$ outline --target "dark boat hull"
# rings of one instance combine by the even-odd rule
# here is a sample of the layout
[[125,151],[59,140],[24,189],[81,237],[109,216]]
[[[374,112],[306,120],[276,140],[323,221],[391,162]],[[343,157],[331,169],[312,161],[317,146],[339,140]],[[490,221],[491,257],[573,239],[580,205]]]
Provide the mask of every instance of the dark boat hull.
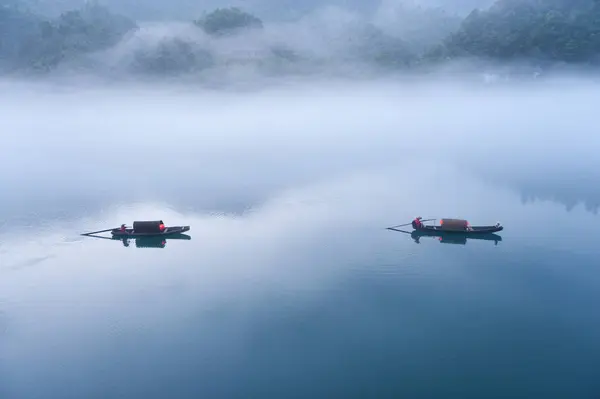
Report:
[[425,235],[431,232],[431,235],[448,234],[453,234],[471,236],[475,236],[486,235],[498,232],[503,230],[503,226],[472,226],[470,230],[445,229],[440,226],[424,226],[414,230]]
[[180,234],[186,232],[190,230],[190,226],[175,226],[173,227],[166,227],[164,231],[160,232],[151,232],[137,233],[132,229],[125,229],[125,231],[121,231],[120,229],[115,229],[111,231],[112,236],[120,238],[131,237],[131,238],[138,237],[167,237]]

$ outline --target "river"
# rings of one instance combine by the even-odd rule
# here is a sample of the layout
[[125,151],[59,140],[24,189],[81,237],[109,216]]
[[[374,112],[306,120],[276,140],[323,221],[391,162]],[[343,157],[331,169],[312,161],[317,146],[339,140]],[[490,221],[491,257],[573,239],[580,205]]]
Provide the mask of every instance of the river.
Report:
[[[595,306],[600,299],[598,208],[600,204],[597,116],[593,109],[600,96],[597,82],[562,80],[493,86],[451,82],[321,82],[238,92],[167,86],[65,87],[36,83],[2,82],[0,172],[0,392],[2,399],[93,398],[401,397],[420,398],[593,398],[600,394],[597,372],[600,362],[600,316]],[[416,218],[461,217],[475,224],[503,224],[498,241],[468,239],[460,242],[421,237],[384,229]],[[130,242],[83,237],[80,233],[160,218],[168,225],[190,225],[189,239]]]

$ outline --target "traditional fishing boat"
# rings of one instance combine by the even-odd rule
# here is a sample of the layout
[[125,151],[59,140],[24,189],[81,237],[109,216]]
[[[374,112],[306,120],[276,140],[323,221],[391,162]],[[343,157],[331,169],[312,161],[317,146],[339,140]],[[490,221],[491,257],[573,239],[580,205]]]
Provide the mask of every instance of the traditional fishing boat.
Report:
[[180,234],[190,230],[190,226],[180,226],[166,227],[161,219],[157,221],[134,221],[133,228],[127,228],[124,224],[120,228],[112,229],[111,234],[115,237],[131,237],[154,236],[166,236],[174,234]]
[[420,217],[417,217],[410,223],[387,228],[391,230],[395,230],[399,227],[411,225],[415,231],[420,232],[437,234],[441,233],[456,234],[471,236],[495,233],[503,230],[503,226],[499,222],[494,225],[471,226],[471,225],[466,219],[455,219],[447,218],[441,219],[439,225],[432,224],[427,226],[424,222],[435,221],[438,219],[430,219],[424,220]]
[[178,226],[166,227],[161,219],[157,221],[134,221],[132,228],[127,228],[125,224],[118,228],[114,228],[83,234],[85,236],[90,236],[98,233],[109,232],[109,230],[114,238],[128,238],[158,236],[171,236],[184,233],[190,230],[190,226]]
[[498,232],[503,230],[503,227],[498,221],[495,225],[471,226],[467,220],[463,219],[440,219],[440,226],[432,225],[427,225],[423,224],[422,218],[419,217],[411,222],[413,229],[418,231],[431,232],[457,233],[475,235],[488,234]]

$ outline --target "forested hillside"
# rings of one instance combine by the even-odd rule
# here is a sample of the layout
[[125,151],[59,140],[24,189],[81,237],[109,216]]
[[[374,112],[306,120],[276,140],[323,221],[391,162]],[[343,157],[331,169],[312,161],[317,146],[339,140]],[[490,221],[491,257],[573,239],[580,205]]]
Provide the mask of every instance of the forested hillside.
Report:
[[0,4],[0,68],[4,71],[18,69],[47,70],[54,67],[64,60],[83,54],[108,48],[116,44],[129,32],[134,31],[137,27],[135,22],[124,17],[113,14],[106,8],[95,5],[87,5],[80,9],[66,12],[53,19],[44,18],[34,14],[21,4],[15,1],[2,0]]
[[484,57],[500,60],[527,59],[535,59],[578,63],[597,62],[600,51],[600,1],[593,0],[499,0],[490,9],[482,11],[473,11],[462,23],[458,31],[451,34],[435,51],[440,56],[456,58],[466,56]]
[[[296,70],[300,67],[314,69],[351,65],[366,65],[387,70],[415,68],[463,58],[502,61],[528,60],[532,62],[549,63],[593,64],[597,62],[600,51],[600,0],[498,0],[491,7],[474,10],[464,18],[440,8],[428,8],[400,3],[392,3],[367,17],[354,11],[336,9],[305,15],[295,21],[282,23],[266,22],[259,16],[238,7],[224,7],[205,11],[184,21],[179,33],[172,33],[167,22],[158,30],[145,29],[143,35],[137,33],[143,25],[95,3],[51,17],[35,13],[20,0],[0,0],[0,67],[2,71],[49,71],[64,63],[102,52],[121,58],[129,71],[157,74],[187,73],[227,65],[250,65],[270,71]],[[97,57],[87,63],[99,62],[102,58]]]

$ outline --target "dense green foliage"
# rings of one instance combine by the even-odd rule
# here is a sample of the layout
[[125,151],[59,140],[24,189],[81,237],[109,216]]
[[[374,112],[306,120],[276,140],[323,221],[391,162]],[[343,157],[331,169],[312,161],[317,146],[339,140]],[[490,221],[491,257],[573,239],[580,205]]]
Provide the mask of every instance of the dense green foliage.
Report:
[[368,25],[361,29],[357,29],[357,32],[349,37],[349,41],[356,43],[354,51],[358,59],[373,64],[388,68],[406,67],[415,55],[409,48],[409,44],[400,39],[386,34],[372,25]]
[[[293,29],[282,35],[253,36],[247,47],[243,33],[252,30],[259,32],[264,27],[261,19],[238,8],[218,8],[192,23],[214,38],[207,41],[203,35],[183,37],[166,37],[141,47],[131,47],[129,66],[133,71],[156,74],[190,73],[213,66],[237,64],[287,68],[296,65],[310,65],[316,68],[330,62],[337,65],[357,61],[390,69],[413,67],[464,57],[483,58],[503,61],[530,60],[537,62],[595,63],[599,61],[600,47],[600,0],[498,0],[486,10],[475,10],[463,19],[443,11],[399,5],[389,12],[380,14],[388,28],[361,21],[349,23],[342,28],[324,26],[324,32],[332,35],[322,39],[318,32],[312,35],[319,38],[312,42],[294,36]],[[104,7],[87,3],[82,9],[66,12],[55,18],[43,18],[28,11],[19,0],[0,0],[0,71],[31,70],[51,70],[63,62],[114,46],[138,26],[134,21],[111,13]],[[249,52],[239,51],[227,53],[227,44],[220,38],[235,35]]]
[[474,10],[462,23],[458,31],[452,34],[434,52],[439,56],[450,57],[473,56],[503,60],[526,59],[535,59],[551,61],[578,62],[595,62],[600,52],[600,0],[499,0],[489,9],[485,11]]
[[377,24],[387,33],[403,40],[412,52],[421,53],[431,47],[440,43],[450,34],[456,31],[460,26],[463,19],[457,15],[440,8],[433,8],[417,7],[400,2],[395,2],[388,7],[380,9],[374,18]]
[[207,33],[213,35],[222,35],[237,32],[242,29],[259,29],[263,27],[263,24],[261,20],[253,15],[243,11],[235,7],[229,8],[219,8],[210,13],[206,14],[200,19],[194,22],[198,26],[202,28]]
[[192,43],[184,41],[178,38],[166,39],[159,42],[156,48],[151,51],[139,51],[134,54],[134,61],[131,66],[133,71],[151,75],[180,74],[190,73],[210,66],[214,63],[211,54],[207,51],[197,47]]
[[49,20],[32,14],[17,3],[13,2],[9,4],[4,0],[0,5],[0,67],[5,70],[24,69],[37,69],[46,70],[54,67],[63,60],[82,54],[108,48],[116,44],[128,32],[136,28],[135,22],[123,17],[114,15],[104,8],[93,4],[87,5],[81,9],[64,13],[57,18]]

